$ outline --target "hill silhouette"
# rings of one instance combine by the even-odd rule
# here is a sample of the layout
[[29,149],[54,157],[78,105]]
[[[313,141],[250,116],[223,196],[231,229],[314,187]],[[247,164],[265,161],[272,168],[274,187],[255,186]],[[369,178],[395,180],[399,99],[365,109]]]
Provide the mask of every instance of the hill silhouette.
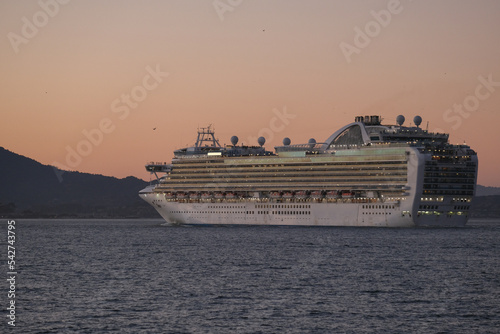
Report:
[[66,171],[61,171],[52,166],[44,165],[32,159],[22,156],[0,147],[0,215],[12,217],[158,217],[156,211],[148,204],[138,197],[138,191],[148,185],[148,183],[135,177],[128,177],[121,179],[101,175]]

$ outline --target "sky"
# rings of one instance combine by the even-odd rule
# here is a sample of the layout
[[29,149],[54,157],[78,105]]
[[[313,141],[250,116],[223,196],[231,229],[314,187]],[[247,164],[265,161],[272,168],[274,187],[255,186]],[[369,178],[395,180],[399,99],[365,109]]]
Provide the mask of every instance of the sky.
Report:
[[385,123],[394,124],[398,114],[404,115],[408,126],[417,114],[423,118],[422,126],[432,131],[450,133],[450,142],[470,145],[479,155],[478,184],[500,187],[499,124],[500,120],[500,1],[494,0],[368,0],[364,1],[316,0],[141,0],[62,0],[16,1],[0,1],[0,100],[0,146],[48,165],[55,165],[63,169],[119,177],[135,176],[149,181],[150,176],[143,166],[150,161],[171,161],[173,150],[194,144],[198,128],[212,125],[221,144],[230,144],[231,136],[236,135],[242,144],[257,145],[256,137],[265,136],[268,151],[289,137],[294,145],[314,138],[320,143],[342,126],[353,122],[356,115],[381,115]]

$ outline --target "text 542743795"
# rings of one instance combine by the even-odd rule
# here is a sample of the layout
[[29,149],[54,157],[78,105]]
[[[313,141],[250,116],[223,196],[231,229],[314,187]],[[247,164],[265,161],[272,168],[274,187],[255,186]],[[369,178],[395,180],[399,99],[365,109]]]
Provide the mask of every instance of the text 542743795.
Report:
[[9,283],[9,289],[7,294],[8,298],[8,308],[7,306],[8,314],[7,316],[8,320],[8,324],[11,326],[15,326],[16,316],[15,294],[16,292],[16,274],[17,276],[15,257],[16,257],[15,248],[16,237],[15,230],[15,224],[16,224],[14,220],[8,220],[7,238],[8,246],[7,263],[8,265],[7,280]]

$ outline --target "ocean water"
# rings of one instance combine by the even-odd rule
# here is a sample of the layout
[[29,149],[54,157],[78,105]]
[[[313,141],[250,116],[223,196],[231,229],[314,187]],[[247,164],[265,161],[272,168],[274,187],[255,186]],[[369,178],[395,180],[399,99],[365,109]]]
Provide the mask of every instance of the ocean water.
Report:
[[[18,333],[500,333],[500,221],[473,221],[465,228],[428,229],[277,227],[169,227],[160,220],[16,220],[16,328],[7,325],[7,282],[0,300],[4,316],[0,327]],[[6,259],[7,220],[2,222],[2,259]],[[8,271],[5,260],[2,266],[6,276]]]

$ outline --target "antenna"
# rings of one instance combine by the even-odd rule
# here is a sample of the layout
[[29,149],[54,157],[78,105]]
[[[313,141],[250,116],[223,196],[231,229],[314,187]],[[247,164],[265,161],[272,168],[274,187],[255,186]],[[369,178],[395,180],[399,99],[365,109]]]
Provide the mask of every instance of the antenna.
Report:
[[214,147],[221,147],[218,141],[215,137],[214,131],[212,128],[212,124],[211,124],[207,126],[209,127],[204,127],[198,128],[198,134],[197,139],[195,145],[195,147],[199,147],[203,146],[203,143],[210,143],[210,145],[206,144],[205,145],[205,146]]

